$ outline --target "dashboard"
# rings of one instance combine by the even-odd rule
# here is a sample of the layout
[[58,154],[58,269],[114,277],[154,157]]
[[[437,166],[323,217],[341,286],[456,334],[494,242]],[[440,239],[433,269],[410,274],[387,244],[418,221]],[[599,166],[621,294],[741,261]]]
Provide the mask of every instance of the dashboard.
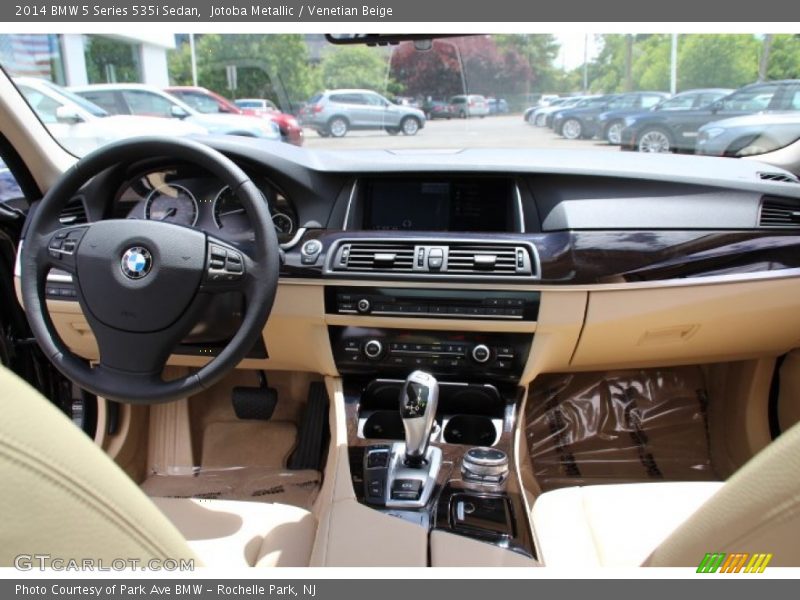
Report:
[[[281,241],[281,272],[275,306],[249,368],[300,370],[328,374],[406,371],[410,367],[429,368],[448,378],[493,378],[499,381],[528,381],[541,371],[690,363],[786,351],[800,343],[800,314],[797,289],[800,271],[800,186],[792,176],[752,161],[602,152],[477,150],[406,153],[360,151],[327,153],[242,139],[207,139],[207,143],[238,163],[262,191]],[[203,230],[247,251],[252,236],[249,219],[219,179],[165,157],[100,174],[85,186],[80,197],[88,222],[108,218],[160,219]],[[206,321],[175,354],[171,364],[195,366],[222,347],[238,325],[241,299],[231,298],[213,309]],[[46,297],[59,301],[54,320],[67,344],[88,358],[96,355],[70,280],[63,275],[48,282]]]

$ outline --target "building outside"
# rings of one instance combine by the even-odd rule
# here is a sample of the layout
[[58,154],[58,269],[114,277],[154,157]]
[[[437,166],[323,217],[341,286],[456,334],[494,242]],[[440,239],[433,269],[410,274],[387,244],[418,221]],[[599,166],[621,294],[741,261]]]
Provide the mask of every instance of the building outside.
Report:
[[137,82],[163,87],[169,85],[167,51],[175,47],[175,36],[171,34],[150,33],[135,35],[29,34],[0,34],[0,61],[11,76],[27,76],[47,79],[61,85],[83,85],[96,83]]

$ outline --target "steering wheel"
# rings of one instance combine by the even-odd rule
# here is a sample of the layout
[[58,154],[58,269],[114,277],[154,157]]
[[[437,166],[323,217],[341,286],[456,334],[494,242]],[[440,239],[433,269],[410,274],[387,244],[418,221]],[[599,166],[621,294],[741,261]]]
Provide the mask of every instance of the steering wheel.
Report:
[[[32,331],[43,351],[59,371],[83,388],[102,397],[135,404],[154,404],[190,396],[214,384],[244,359],[261,334],[273,304],[279,277],[279,246],[267,204],[260,190],[236,164],[215,150],[190,140],[151,137],[130,139],[104,146],[76,162],[44,197],[29,222],[21,257],[22,298]],[[112,219],[65,227],[58,220],[64,206],[86,182],[109,167],[154,157],[164,156],[202,167],[231,187],[248,214],[255,233],[255,245],[250,253],[202,231],[171,223],[133,219]],[[174,347],[192,330],[214,294],[240,292],[246,302],[240,327],[223,350],[202,368],[181,378],[164,381],[161,373]],[[57,333],[45,304],[46,273],[53,267],[71,274],[79,304],[98,343],[99,361],[94,367],[71,352]]]

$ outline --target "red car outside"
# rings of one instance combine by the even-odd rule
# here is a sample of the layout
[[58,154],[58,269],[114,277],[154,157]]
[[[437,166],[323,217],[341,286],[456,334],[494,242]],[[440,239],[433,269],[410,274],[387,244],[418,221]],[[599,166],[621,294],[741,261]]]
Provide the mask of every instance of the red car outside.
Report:
[[188,86],[173,86],[165,88],[165,91],[177,97],[201,113],[223,113],[244,115],[269,119],[275,122],[279,127],[284,140],[294,145],[301,146],[304,140],[304,134],[302,128],[294,116],[280,112],[270,112],[266,113],[251,109],[242,109],[224,97],[212,91],[202,87]]

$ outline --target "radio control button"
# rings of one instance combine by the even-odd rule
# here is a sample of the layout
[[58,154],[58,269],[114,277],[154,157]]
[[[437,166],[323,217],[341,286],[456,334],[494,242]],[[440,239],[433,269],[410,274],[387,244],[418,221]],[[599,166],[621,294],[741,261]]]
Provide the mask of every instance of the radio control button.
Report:
[[366,298],[362,298],[357,301],[356,309],[357,307],[358,312],[363,313],[367,313],[370,311],[371,305],[370,301]]

